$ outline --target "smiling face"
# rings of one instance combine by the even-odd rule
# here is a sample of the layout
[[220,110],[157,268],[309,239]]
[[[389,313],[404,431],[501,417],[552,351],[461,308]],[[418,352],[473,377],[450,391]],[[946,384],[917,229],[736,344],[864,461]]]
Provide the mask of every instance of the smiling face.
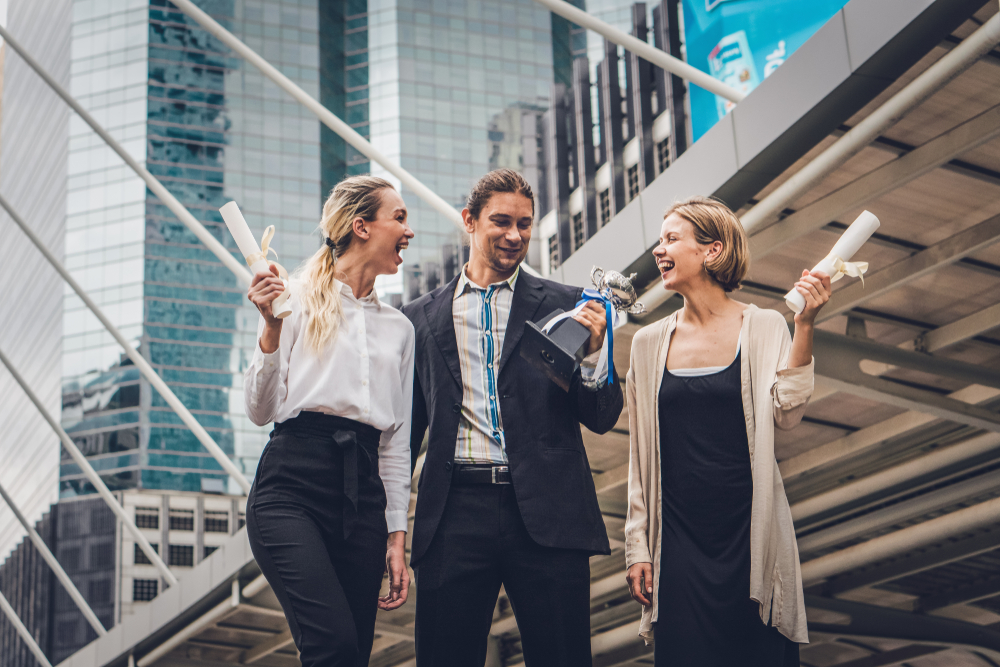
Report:
[[415,236],[408,224],[406,206],[398,192],[390,188],[383,188],[380,193],[381,202],[375,219],[370,221],[355,219],[355,230],[359,220],[368,237],[362,245],[366,263],[372,266],[379,275],[395,274],[403,261],[401,253],[408,246],[409,240]]
[[700,244],[696,239],[694,226],[676,213],[670,213],[663,222],[658,245],[654,248],[653,253],[665,289],[683,293],[686,288],[706,281],[716,283],[706,272],[704,266],[706,261],[716,256],[722,249],[722,243],[717,241],[707,244]]
[[470,235],[470,264],[481,265],[501,277],[509,277],[526,257],[532,232],[533,214],[533,203],[531,199],[519,193],[502,192],[493,194],[483,207],[478,218],[473,218],[468,209],[462,210],[466,230]]

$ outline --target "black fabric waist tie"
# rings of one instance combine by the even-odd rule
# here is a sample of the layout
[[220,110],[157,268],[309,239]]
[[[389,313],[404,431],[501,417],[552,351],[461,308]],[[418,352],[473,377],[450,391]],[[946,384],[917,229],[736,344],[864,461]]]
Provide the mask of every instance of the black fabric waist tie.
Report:
[[372,426],[346,418],[314,412],[303,411],[296,417],[275,425],[274,432],[279,434],[290,431],[312,436],[331,437],[343,455],[343,493],[346,501],[343,505],[343,527],[345,540],[349,537],[358,519],[359,468],[358,463],[359,449],[368,462],[369,477],[377,475],[378,465],[378,449],[381,432]]

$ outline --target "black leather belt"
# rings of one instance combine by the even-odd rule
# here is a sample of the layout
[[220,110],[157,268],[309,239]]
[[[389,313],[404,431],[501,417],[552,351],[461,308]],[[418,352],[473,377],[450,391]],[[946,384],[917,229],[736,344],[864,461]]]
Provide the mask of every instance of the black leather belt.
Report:
[[455,466],[452,478],[452,484],[468,485],[485,484],[512,484],[511,474],[508,465],[474,464],[459,464]]

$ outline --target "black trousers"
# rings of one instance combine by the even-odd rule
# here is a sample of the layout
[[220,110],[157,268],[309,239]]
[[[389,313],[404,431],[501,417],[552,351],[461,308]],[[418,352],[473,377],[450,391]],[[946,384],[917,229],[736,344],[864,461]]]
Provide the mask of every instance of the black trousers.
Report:
[[281,603],[304,667],[360,667],[368,664],[373,641],[378,596],[385,567],[387,533],[384,488],[378,475],[377,454],[379,431],[369,426],[333,416],[307,412],[276,426],[261,458],[247,507],[247,528],[251,548],[261,570]]
[[417,598],[415,638],[418,667],[482,667],[486,658],[488,634],[501,584],[505,587],[518,624],[526,667],[587,667],[591,666],[590,625],[590,572],[588,555],[582,551],[542,547],[532,540],[523,524],[512,485],[481,485],[453,486],[432,544],[416,566]]

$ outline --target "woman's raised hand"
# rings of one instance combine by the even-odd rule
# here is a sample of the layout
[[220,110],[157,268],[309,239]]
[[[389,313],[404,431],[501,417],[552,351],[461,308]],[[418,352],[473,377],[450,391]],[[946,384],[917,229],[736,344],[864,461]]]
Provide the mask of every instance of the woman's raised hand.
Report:
[[632,598],[644,606],[651,606],[653,590],[653,571],[651,563],[635,563],[628,569],[626,577],[630,593]]
[[278,274],[278,268],[274,265],[269,265],[272,273],[261,273],[254,276],[247,294],[248,298],[258,309],[265,321],[265,328],[259,342],[261,351],[267,354],[275,352],[279,345],[282,320],[273,315],[271,306],[274,299],[284,291],[284,284]]
[[270,267],[270,273],[260,273],[254,276],[247,294],[249,300],[255,305],[267,324],[280,324],[281,320],[273,315],[271,307],[272,301],[285,290],[284,284],[279,275],[277,267],[273,263]]
[[822,272],[812,272],[804,270],[800,279],[795,284],[795,289],[805,298],[805,308],[793,318],[797,325],[812,325],[819,311],[829,300],[832,292],[830,276]]

